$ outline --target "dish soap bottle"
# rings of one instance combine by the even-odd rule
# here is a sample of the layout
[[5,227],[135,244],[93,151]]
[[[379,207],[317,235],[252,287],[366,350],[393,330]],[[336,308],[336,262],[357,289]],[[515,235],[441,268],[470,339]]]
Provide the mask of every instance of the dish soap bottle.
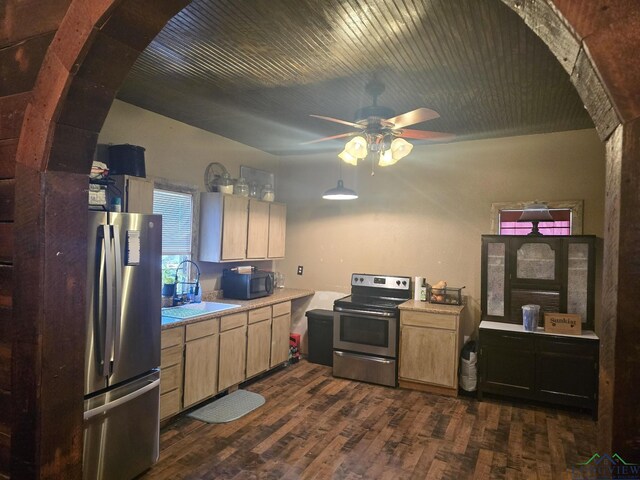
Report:
[[423,281],[422,285],[420,289],[420,301],[427,301],[427,288],[426,279],[423,279]]

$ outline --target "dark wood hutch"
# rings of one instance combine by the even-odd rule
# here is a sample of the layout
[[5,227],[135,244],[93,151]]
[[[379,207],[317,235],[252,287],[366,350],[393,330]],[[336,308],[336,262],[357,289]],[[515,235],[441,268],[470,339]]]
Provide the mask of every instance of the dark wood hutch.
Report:
[[[480,349],[478,394],[481,400],[485,392],[590,409],[596,415],[597,409],[599,339],[594,332],[595,260],[595,236],[513,236],[483,235],[482,239],[481,278],[481,299],[482,319],[479,332]],[[581,315],[582,335],[551,334],[544,331],[543,317],[545,312],[575,313]],[[540,304],[540,324],[536,332],[526,332],[522,326],[522,306],[528,304]]]

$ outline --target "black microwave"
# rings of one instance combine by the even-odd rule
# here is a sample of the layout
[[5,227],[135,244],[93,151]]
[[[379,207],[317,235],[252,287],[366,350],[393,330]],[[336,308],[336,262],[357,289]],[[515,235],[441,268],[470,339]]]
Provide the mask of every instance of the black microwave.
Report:
[[222,288],[224,298],[247,300],[267,296],[273,294],[274,282],[273,272],[262,271],[258,270],[247,273],[240,273],[230,270],[224,270],[222,278]]

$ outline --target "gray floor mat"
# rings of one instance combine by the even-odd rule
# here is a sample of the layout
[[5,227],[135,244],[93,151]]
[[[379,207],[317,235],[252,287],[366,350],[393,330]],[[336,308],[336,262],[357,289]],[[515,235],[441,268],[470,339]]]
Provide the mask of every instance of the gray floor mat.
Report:
[[239,389],[196,410],[188,414],[187,416],[209,423],[226,423],[240,418],[259,407],[265,403],[265,398],[258,394],[244,390]]

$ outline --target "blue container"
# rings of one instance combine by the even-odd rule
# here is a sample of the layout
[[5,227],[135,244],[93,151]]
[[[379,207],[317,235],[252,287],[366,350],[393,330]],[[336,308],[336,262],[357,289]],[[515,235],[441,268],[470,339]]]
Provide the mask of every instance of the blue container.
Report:
[[536,331],[538,324],[540,306],[531,304],[522,306],[523,320],[523,326],[524,330],[532,332]]

